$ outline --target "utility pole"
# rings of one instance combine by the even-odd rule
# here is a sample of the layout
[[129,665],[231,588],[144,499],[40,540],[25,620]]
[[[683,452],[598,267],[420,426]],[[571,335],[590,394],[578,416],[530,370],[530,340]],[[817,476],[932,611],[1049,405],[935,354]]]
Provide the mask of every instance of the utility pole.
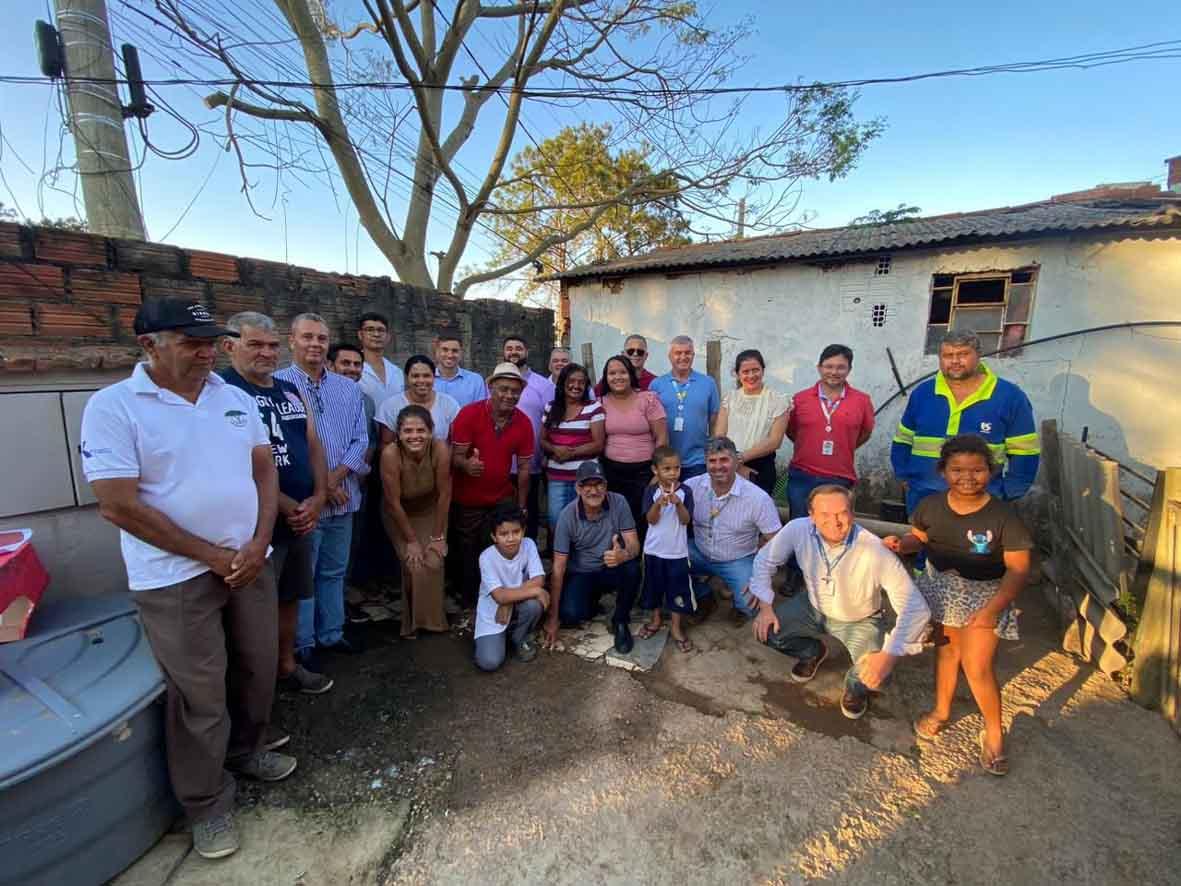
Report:
[[746,217],[746,198],[740,198],[738,204],[737,227],[736,239],[743,239],[745,235]]
[[73,134],[89,230],[100,235],[141,240],[147,239],[132,174],[129,151],[123,124],[123,111],[118,90],[105,0],[55,0],[56,17],[63,48],[71,130]]

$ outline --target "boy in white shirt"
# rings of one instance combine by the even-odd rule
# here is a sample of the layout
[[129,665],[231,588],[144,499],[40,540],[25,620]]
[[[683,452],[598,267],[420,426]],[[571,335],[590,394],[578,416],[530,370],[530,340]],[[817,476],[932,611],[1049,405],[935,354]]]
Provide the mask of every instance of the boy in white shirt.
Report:
[[535,658],[537,650],[532,635],[541,615],[549,605],[549,596],[544,587],[545,573],[534,541],[525,536],[525,517],[520,508],[510,503],[500,504],[493,512],[491,523],[492,545],[479,556],[480,584],[474,632],[476,666],[489,673],[500,668],[506,657],[506,628],[510,628],[519,661],[528,662]]
[[688,550],[688,528],[692,523],[693,499],[691,490],[680,483],[681,464],[678,452],[670,446],[661,446],[654,451],[652,462],[653,482],[645,491],[642,501],[648,528],[644,543],[645,588],[642,607],[652,609],[652,619],[639,632],[639,639],[651,637],[662,629],[662,606],[670,609],[670,633],[679,650],[684,653],[694,651],[693,644],[684,633],[683,615],[695,611],[696,605],[689,569]]

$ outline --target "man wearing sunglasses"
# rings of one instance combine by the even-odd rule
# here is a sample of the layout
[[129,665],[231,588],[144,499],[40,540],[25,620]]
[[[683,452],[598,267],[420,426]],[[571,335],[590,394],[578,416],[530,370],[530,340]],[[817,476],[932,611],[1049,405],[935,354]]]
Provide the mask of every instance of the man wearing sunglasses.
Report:
[[[625,340],[623,351],[635,369],[639,382],[639,389],[646,391],[657,376],[644,368],[648,355],[648,347],[645,337],[634,333]],[[594,388],[595,397],[601,399],[603,395],[602,383],[598,382]]]

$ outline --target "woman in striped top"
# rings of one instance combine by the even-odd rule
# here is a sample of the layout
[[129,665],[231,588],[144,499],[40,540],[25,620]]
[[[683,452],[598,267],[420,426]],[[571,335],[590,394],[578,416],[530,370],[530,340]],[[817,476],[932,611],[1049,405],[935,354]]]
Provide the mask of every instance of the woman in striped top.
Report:
[[541,446],[546,456],[547,491],[549,527],[552,532],[562,511],[575,497],[575,475],[580,464],[599,455],[605,447],[605,415],[599,402],[590,400],[588,373],[580,364],[570,363],[559,373],[554,399],[545,409],[542,423]]

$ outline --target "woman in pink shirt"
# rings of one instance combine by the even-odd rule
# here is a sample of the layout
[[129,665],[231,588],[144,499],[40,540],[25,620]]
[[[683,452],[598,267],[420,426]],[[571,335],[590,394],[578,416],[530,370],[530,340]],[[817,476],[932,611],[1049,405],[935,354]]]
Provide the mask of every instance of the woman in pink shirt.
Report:
[[642,518],[642,501],[644,490],[652,479],[651,458],[656,447],[666,445],[668,440],[666,414],[658,396],[648,391],[640,391],[635,369],[626,357],[619,355],[607,359],[602,376],[603,395],[602,404],[606,419],[606,448],[601,460],[610,490],[620,494],[627,500],[642,542],[647,523]]

